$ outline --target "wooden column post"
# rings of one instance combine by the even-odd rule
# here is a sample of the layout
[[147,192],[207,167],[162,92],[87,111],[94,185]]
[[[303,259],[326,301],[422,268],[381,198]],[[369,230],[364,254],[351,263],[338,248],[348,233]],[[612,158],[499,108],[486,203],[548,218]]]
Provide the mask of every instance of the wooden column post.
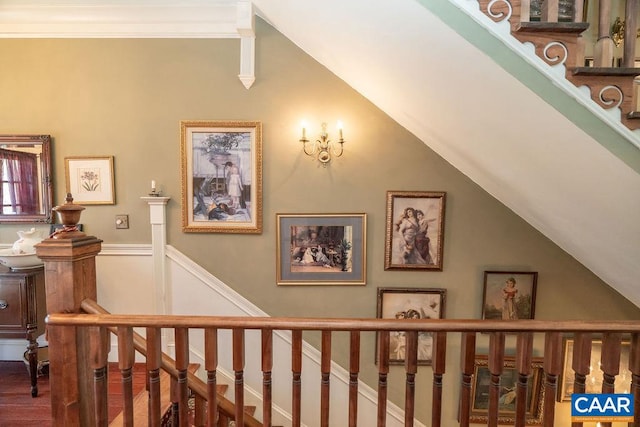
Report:
[[[64,228],[35,246],[37,255],[44,263],[47,306],[47,313],[79,313],[82,300],[88,298],[97,300],[95,256],[101,251],[101,240],[78,231],[75,226],[79,219],[79,211],[74,223],[68,223],[63,219]],[[94,393],[92,382],[92,373],[89,361],[90,342],[88,332],[76,331],[73,327],[48,327],[51,400],[53,425],[78,426],[94,426],[95,422],[93,415]],[[80,211],[85,208],[72,204],[73,199],[68,194],[66,206],[72,205],[72,210]]]

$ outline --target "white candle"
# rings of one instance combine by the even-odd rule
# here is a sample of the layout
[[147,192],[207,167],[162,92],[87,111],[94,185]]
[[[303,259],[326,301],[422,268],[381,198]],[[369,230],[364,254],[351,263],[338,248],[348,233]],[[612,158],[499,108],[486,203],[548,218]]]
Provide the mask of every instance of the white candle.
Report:
[[153,181],[152,179],[151,184],[152,191],[155,191],[156,187],[156,183],[154,179]]
[[338,120],[337,125],[339,132],[339,138],[342,139],[343,139],[343,125],[341,121],[339,121]]

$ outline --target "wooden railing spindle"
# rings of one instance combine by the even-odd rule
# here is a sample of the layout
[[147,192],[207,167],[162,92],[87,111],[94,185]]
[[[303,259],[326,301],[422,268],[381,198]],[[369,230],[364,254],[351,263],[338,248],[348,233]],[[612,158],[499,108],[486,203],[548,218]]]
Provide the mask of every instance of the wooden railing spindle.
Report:
[[459,406],[459,421],[461,427],[468,427],[471,407],[472,396],[471,392],[472,388],[472,380],[475,369],[475,358],[476,336],[476,332],[464,332],[461,337],[461,390]]
[[321,334],[321,372],[320,415],[320,423],[321,427],[328,427],[329,423],[330,403],[330,385],[331,363],[331,331],[323,330]]
[[244,329],[235,328],[232,330],[233,362],[233,369],[235,373],[234,395],[235,397],[235,416],[236,424],[240,426],[244,426],[244,366],[245,360],[244,337]]
[[446,333],[442,332],[434,332],[433,337],[432,364],[433,368],[433,387],[432,410],[432,427],[438,427],[441,425],[442,411],[442,392],[443,384],[442,380],[446,369]]
[[205,328],[204,332],[205,362],[205,369],[207,373],[207,427],[215,427],[217,422],[218,415],[217,398],[217,379],[216,379],[218,360],[217,337],[217,328]]
[[518,373],[518,380],[516,386],[516,427],[524,427],[526,424],[527,400],[527,394],[529,378],[532,372],[531,368],[533,348],[533,334],[528,332],[518,334],[516,346],[516,355],[515,366]]
[[[629,369],[632,374],[632,379],[630,391],[634,397],[634,420],[640,420],[640,333],[633,333],[631,336],[629,362]],[[629,423],[629,427],[631,427],[633,423]]]
[[121,381],[123,393],[123,427],[133,427],[133,383],[132,370],[135,359],[135,352],[133,342],[133,328],[129,327],[117,327],[118,345],[118,363],[121,374]]
[[301,382],[302,360],[302,330],[293,330],[292,333],[292,427],[300,427],[301,423]]
[[176,395],[178,406],[178,418],[179,426],[184,427],[188,426],[188,391],[187,376],[189,361],[189,330],[186,328],[175,328],[175,354],[176,368],[178,372]]
[[504,366],[504,357],[505,335],[503,332],[494,332],[490,334],[488,367],[490,372],[489,401],[488,426],[495,427],[498,425],[498,415],[500,391],[500,378],[502,374]]
[[89,327],[89,339],[91,368],[93,371],[93,381],[95,397],[94,404],[94,418],[96,426],[108,426],[108,387],[107,378],[108,340],[108,332],[105,328],[97,327]]
[[[621,347],[621,334],[617,333],[604,333],[603,337],[601,355],[601,369],[603,373],[602,394],[610,394],[615,393],[615,377],[619,374]],[[611,427],[612,423],[610,422],[601,422],[601,427]]]
[[161,342],[161,328],[146,327],[147,355],[146,365],[147,371],[147,384],[149,393],[148,414],[149,425],[158,426],[161,424],[161,417],[160,370],[162,357]]
[[262,329],[261,334],[262,363],[263,381],[263,426],[267,427],[271,426],[272,420],[272,378],[273,356],[273,331],[270,329]]
[[542,3],[541,17],[541,21],[550,22],[558,22],[559,8],[559,0],[544,0]]
[[415,407],[415,378],[417,371],[418,331],[407,331],[405,334],[406,340],[405,363],[406,378],[405,397],[405,427],[410,427],[414,425]]
[[557,380],[562,371],[562,334],[558,332],[547,332],[545,336],[544,361],[544,372],[545,376],[544,383],[544,408],[543,423],[544,427],[553,427],[555,420],[555,400],[557,393]]
[[360,331],[350,331],[350,351],[349,374],[349,427],[357,427],[358,402],[358,378],[360,367]]
[[386,425],[387,398],[388,388],[387,378],[389,370],[390,331],[380,331],[378,334],[378,385],[378,404],[377,427],[385,427]]
[[[573,392],[578,394],[585,393],[586,387],[586,377],[590,371],[590,364],[592,345],[592,334],[586,333],[578,333],[574,335],[572,362],[572,369],[574,372],[574,383]],[[583,422],[572,422],[572,427],[579,427],[583,426]]]

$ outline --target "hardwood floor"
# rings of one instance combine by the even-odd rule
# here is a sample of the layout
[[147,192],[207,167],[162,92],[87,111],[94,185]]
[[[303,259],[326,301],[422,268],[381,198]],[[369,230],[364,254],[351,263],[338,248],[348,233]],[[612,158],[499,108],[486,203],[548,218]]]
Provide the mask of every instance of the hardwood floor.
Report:
[[[18,425],[22,427],[52,427],[50,403],[50,390],[48,376],[44,375],[38,378],[38,397],[31,398],[29,374],[25,363],[18,361],[0,361],[0,427],[13,427]],[[109,421],[113,420],[120,412],[122,407],[121,398],[120,374],[116,364],[109,364]],[[145,390],[145,365],[141,363],[135,365],[133,372],[133,388],[134,396]]]

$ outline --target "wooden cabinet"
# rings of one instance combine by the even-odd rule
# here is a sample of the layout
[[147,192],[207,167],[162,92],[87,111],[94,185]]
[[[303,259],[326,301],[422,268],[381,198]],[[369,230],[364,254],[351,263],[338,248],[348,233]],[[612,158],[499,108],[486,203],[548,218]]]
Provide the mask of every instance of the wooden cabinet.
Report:
[[27,357],[29,365],[29,371],[31,378],[31,393],[34,398],[38,395],[37,382],[38,348],[36,340],[38,336],[44,332],[46,311],[44,269],[40,268],[18,271],[12,271],[0,266],[0,338],[25,338],[27,342]]

